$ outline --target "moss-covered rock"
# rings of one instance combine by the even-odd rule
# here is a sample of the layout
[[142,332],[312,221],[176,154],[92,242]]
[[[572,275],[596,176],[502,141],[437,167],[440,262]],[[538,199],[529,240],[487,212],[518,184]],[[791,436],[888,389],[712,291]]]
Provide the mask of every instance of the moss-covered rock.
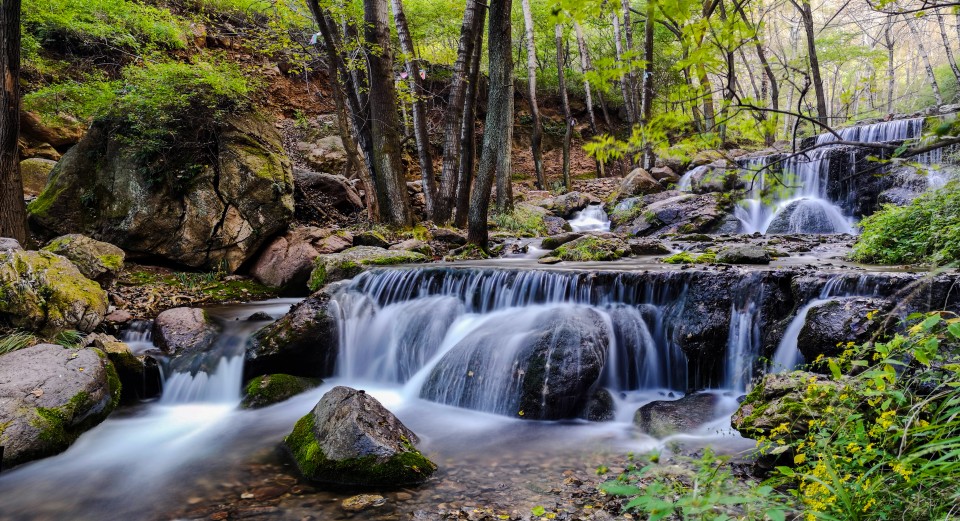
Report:
[[104,288],[109,288],[115,281],[124,267],[125,253],[119,248],[111,244],[100,241],[78,234],[69,234],[57,238],[49,242],[43,249],[67,258],[76,265],[80,272],[88,278],[97,282]]
[[340,252],[318,256],[315,261],[308,285],[311,291],[315,291],[329,283],[351,278],[371,267],[423,262],[428,260],[426,256],[415,252],[399,250],[388,250],[383,248],[371,246],[356,246]]
[[477,245],[473,244],[468,244],[454,249],[442,260],[450,262],[469,260],[481,260],[490,258],[490,255]]
[[159,364],[153,358],[143,355],[135,355],[127,344],[110,335],[98,333],[94,333],[87,336],[84,340],[85,346],[94,347],[105,353],[114,367],[122,389],[121,402],[127,404],[159,396],[162,388],[162,382]]
[[50,173],[56,165],[56,161],[48,159],[34,157],[20,161],[20,167],[23,184],[24,194],[34,196],[39,195],[44,189]]
[[108,310],[107,294],[97,283],[83,276],[74,264],[64,257],[47,251],[0,251],[0,321],[16,327],[38,332],[50,338],[65,330],[91,331],[101,323]]
[[101,422],[119,404],[121,389],[116,372],[104,353],[94,348],[69,349],[53,344],[41,344],[0,356],[0,446],[4,446],[3,465],[7,467],[55,454],[64,450],[82,433]]
[[[773,429],[779,429],[781,439],[788,443],[800,439],[808,432],[810,420],[814,420],[823,414],[827,414],[826,409],[838,391],[843,388],[844,384],[815,373],[797,371],[788,373],[767,374],[744,399],[731,419],[731,425],[745,437],[756,439],[764,438],[770,439]],[[843,411],[834,411],[828,414],[843,414]]]
[[561,245],[552,252],[551,256],[558,258],[563,261],[609,261],[618,259],[629,254],[630,250],[628,246],[618,238],[587,235]]
[[284,374],[261,375],[249,381],[244,388],[244,397],[241,403],[241,408],[255,409],[281,402],[315,387],[322,383],[321,379],[300,377]]
[[419,438],[375,399],[364,392],[344,387],[336,387],[322,397],[311,412],[300,419],[284,442],[302,474],[311,481],[342,486],[393,487],[416,485],[425,482],[438,467],[415,448]]

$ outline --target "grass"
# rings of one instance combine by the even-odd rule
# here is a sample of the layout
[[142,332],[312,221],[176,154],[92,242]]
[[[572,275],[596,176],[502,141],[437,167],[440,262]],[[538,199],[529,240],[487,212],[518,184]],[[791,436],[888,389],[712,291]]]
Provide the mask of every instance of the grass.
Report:
[[491,218],[497,230],[510,232],[525,236],[533,237],[547,234],[547,229],[542,214],[518,205],[511,213],[500,213],[494,214]]
[[0,355],[2,355],[30,347],[36,344],[39,340],[37,337],[30,333],[21,331],[14,331],[0,338]]

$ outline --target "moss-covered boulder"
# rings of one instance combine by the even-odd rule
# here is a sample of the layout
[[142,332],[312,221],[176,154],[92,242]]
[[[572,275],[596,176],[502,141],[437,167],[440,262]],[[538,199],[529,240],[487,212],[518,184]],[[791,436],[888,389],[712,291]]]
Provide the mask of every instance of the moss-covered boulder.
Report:
[[788,443],[800,439],[808,432],[810,420],[814,420],[823,414],[843,414],[843,411],[826,412],[826,408],[844,384],[815,373],[797,371],[788,373],[767,374],[744,399],[731,419],[732,426],[744,436],[753,439],[765,438],[770,439],[773,430],[778,428],[779,438]]
[[56,165],[56,161],[37,157],[26,159],[20,162],[21,178],[22,176],[24,194],[30,196],[37,196],[42,192],[47,182],[50,173]]
[[253,409],[260,408],[284,401],[296,395],[316,387],[322,383],[321,379],[300,377],[284,374],[260,375],[249,381],[244,388],[244,397],[241,403],[241,408]]
[[93,348],[69,349],[54,344],[40,344],[0,356],[0,446],[4,447],[2,466],[8,467],[62,452],[82,433],[101,422],[115,407],[120,400],[121,388],[115,370],[103,352]]
[[309,282],[309,288],[314,292],[329,283],[351,278],[372,267],[421,262],[428,260],[427,256],[415,252],[399,250],[388,250],[383,248],[371,246],[356,246],[338,253],[317,256]]
[[91,331],[103,321],[108,309],[107,294],[97,283],[83,276],[74,264],[64,257],[47,251],[20,251],[0,252],[0,323],[37,332],[50,338],[65,330]]
[[69,234],[57,238],[48,243],[43,249],[68,258],[79,270],[86,277],[99,283],[102,287],[107,288],[111,287],[123,269],[125,257],[123,250],[111,244],[96,240],[80,234]]
[[336,319],[331,308],[330,295],[321,291],[293,306],[289,312],[278,320],[256,331],[251,337],[246,347],[244,370],[247,378],[274,373],[281,373],[307,377],[321,377],[331,375],[335,364],[339,340]]
[[558,246],[550,255],[564,261],[612,261],[630,254],[630,249],[628,245],[618,238],[612,236],[608,237],[603,237],[591,235],[587,235]]
[[646,170],[642,168],[637,168],[628,174],[621,183],[618,194],[621,197],[630,197],[640,195],[660,192],[664,190],[663,185]]
[[94,333],[87,336],[84,340],[86,347],[94,347],[105,353],[114,367],[122,387],[121,403],[135,403],[140,400],[158,397],[162,389],[162,379],[159,365],[155,359],[145,355],[134,354],[129,345],[110,335],[99,333]]
[[573,191],[556,197],[533,201],[532,204],[548,210],[558,216],[567,219],[571,217],[577,212],[584,209],[587,205],[600,203],[599,199],[590,194],[577,191]]
[[620,233],[627,233],[637,236],[662,236],[668,234],[709,233],[719,226],[728,213],[725,204],[717,194],[693,195],[671,191],[660,194],[656,197],[648,196],[644,198],[644,206],[633,206],[636,210],[627,210],[624,217],[617,216],[615,230]]
[[420,453],[415,446],[419,438],[375,399],[364,392],[340,386],[326,393],[312,411],[299,420],[284,442],[302,474],[312,481],[340,486],[395,487],[416,485],[425,482],[436,469],[436,465]]
[[580,232],[567,232],[549,236],[544,238],[541,243],[541,248],[549,250],[553,250],[564,244],[565,244],[584,236],[584,233]]
[[[154,257],[193,267],[220,268],[233,272],[257,252],[264,242],[286,226],[293,216],[293,179],[290,161],[285,154],[280,136],[270,121],[252,113],[231,115],[215,125],[207,123],[203,130],[191,129],[194,135],[177,135],[175,139],[185,143],[181,154],[160,158],[143,151],[141,145],[124,135],[127,127],[112,120],[97,120],[81,141],[67,152],[52,171],[46,188],[28,207],[31,224],[48,235],[81,233],[118,246],[131,254]],[[210,147],[195,147],[198,138],[213,143]]]
[[678,433],[689,432],[718,417],[717,406],[720,400],[717,395],[710,393],[693,393],[676,400],[660,400],[651,402],[641,407],[636,411],[633,421],[640,431],[655,437],[661,438]]

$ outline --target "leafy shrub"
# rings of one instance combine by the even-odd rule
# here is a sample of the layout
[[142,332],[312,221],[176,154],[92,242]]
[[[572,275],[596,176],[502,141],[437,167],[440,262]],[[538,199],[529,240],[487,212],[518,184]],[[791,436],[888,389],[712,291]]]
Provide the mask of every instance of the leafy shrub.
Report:
[[50,85],[25,95],[22,102],[24,109],[39,114],[43,122],[48,125],[69,126],[89,123],[95,116],[104,112],[110,107],[116,98],[119,82],[106,81],[99,77],[93,77],[84,82],[72,81]]
[[545,235],[547,231],[546,226],[543,219],[543,215],[534,211],[518,205],[511,213],[497,213],[492,216],[492,220],[498,230],[506,231],[515,233],[525,236],[536,236]]
[[860,223],[862,233],[855,245],[851,256],[855,261],[885,264],[919,263],[947,264],[960,260],[960,183],[954,181],[939,190],[923,194],[909,205],[902,207],[888,205],[876,213],[866,218]]

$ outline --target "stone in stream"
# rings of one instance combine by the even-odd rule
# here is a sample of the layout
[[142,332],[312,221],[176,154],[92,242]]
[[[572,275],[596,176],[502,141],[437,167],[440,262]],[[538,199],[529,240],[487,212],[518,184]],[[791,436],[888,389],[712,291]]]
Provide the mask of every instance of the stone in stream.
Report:
[[169,355],[178,355],[188,352],[203,352],[215,342],[221,328],[211,320],[204,309],[181,307],[167,310],[159,314],[153,322],[153,341],[161,351]]
[[281,289],[282,294],[290,296],[304,296],[309,294],[307,283],[314,266],[315,259],[320,255],[340,252],[350,247],[353,243],[353,235],[349,232],[327,228],[307,227],[298,227],[273,240],[259,256],[251,271],[251,275],[257,280],[265,285]]
[[586,235],[567,242],[554,249],[550,255],[564,261],[612,261],[629,255],[630,249],[622,240],[612,234]]
[[720,200],[716,194],[697,195],[672,191],[660,194],[663,198],[651,200],[638,215],[633,215],[630,221],[625,222],[621,221],[615,231],[638,236],[660,236],[671,233],[709,233],[721,223],[726,214]]
[[[424,255],[414,252],[398,250],[388,250],[380,247],[370,246],[356,246],[341,252],[319,256],[315,259],[314,268],[311,274],[308,285],[312,291],[318,290],[326,284],[354,277],[367,269],[378,266],[423,262],[429,259]],[[359,236],[355,236],[355,243]]]
[[0,250],[0,322],[5,322],[15,327],[37,332],[49,338],[64,330],[92,331],[103,321],[108,309],[107,294],[97,283],[83,276],[74,264],[64,257],[46,251]]
[[4,447],[2,465],[8,467],[62,452],[82,433],[103,421],[120,401],[121,387],[116,372],[104,353],[94,348],[70,349],[51,344],[40,344],[0,356],[0,446]]
[[651,402],[641,407],[636,411],[633,422],[642,432],[658,438],[663,438],[672,434],[688,432],[692,431],[717,417],[717,406],[719,402],[719,397],[711,393],[693,393],[676,400],[664,400]]
[[84,276],[99,283],[103,288],[108,289],[113,285],[124,266],[125,254],[121,249],[111,244],[93,239],[79,234],[70,234],[56,238],[50,242],[42,249],[68,258]]
[[727,264],[752,264],[756,265],[769,264],[772,260],[770,255],[763,247],[755,245],[734,245],[722,249],[717,255],[716,262]]
[[360,494],[362,495],[353,496],[342,501],[341,507],[344,511],[355,513],[383,506],[387,500],[383,496],[374,494]]
[[561,234],[565,232],[570,232],[572,229],[568,221],[560,217],[549,215],[543,216],[543,221],[548,235],[554,235]]
[[623,180],[619,188],[619,197],[629,197],[633,196],[660,192],[664,190],[663,185],[653,176],[646,170],[642,168],[636,168],[627,175]]
[[361,390],[338,386],[326,393],[311,412],[301,418],[283,441],[304,477],[316,482],[341,486],[394,487],[417,485],[427,480],[438,467],[415,448],[420,439],[374,398]]
[[850,231],[850,226],[836,208],[826,201],[810,199],[802,199],[793,202],[777,212],[766,231],[767,234],[792,234],[796,233],[821,234],[846,233]]
[[252,335],[246,347],[244,370],[247,378],[272,373],[282,373],[307,377],[327,376],[332,374],[336,358],[339,340],[336,320],[331,312],[330,295],[322,291],[316,293],[293,306],[289,312],[275,322],[260,329]]
[[549,250],[553,250],[560,246],[583,236],[584,232],[568,232],[552,235],[544,238],[541,244],[541,248]]
[[884,299],[861,297],[834,298],[813,306],[808,311],[805,322],[799,334],[797,344],[806,361],[815,361],[821,354],[825,357],[837,356],[845,350],[850,342],[860,344],[870,340],[879,333],[888,312],[893,306],[891,302]]
[[577,191],[573,191],[562,195],[550,198],[533,201],[532,204],[544,209],[548,210],[556,215],[565,219],[569,219],[574,214],[591,204],[596,204],[600,202],[595,196],[585,193]]
[[244,386],[244,397],[241,403],[241,407],[247,409],[253,409],[265,407],[288,399],[296,395],[316,387],[322,383],[321,379],[299,377],[283,374],[272,374],[255,377]]
[[159,365],[154,358],[143,355],[135,355],[127,344],[110,335],[99,333],[92,333],[83,340],[86,347],[94,347],[105,353],[115,368],[122,386],[121,402],[127,404],[135,403],[140,400],[156,397],[160,395],[162,388],[162,379]]

